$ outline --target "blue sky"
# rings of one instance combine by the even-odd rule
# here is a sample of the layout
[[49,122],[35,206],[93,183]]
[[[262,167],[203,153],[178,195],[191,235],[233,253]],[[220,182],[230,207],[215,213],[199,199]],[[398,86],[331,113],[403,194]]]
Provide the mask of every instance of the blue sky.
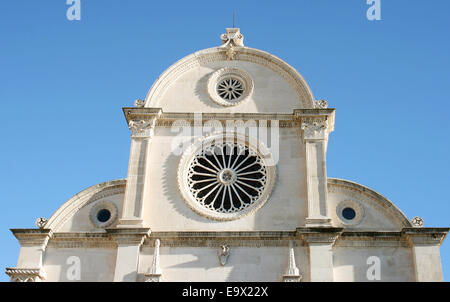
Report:
[[[132,106],[135,99],[144,98],[151,85],[164,70],[177,60],[195,51],[221,44],[219,35],[232,25],[233,8],[237,10],[237,25],[245,36],[245,45],[270,52],[285,60],[299,71],[309,83],[316,99],[326,99],[332,108],[337,108],[335,133],[331,133],[328,150],[328,175],[358,182],[379,192],[391,200],[410,218],[417,215],[423,217],[426,226],[450,226],[450,205],[447,195],[450,185],[449,132],[450,105],[448,91],[450,80],[450,1],[442,0],[428,1],[382,0],[381,21],[367,21],[365,0],[265,1],[152,1],[81,0],[81,21],[67,21],[65,1],[23,0],[2,0],[0,4],[0,101],[3,114],[0,123],[1,146],[0,151],[2,206],[0,225],[0,281],[8,280],[3,268],[16,265],[20,246],[8,228],[33,228],[37,217],[49,217],[62,203],[81,190],[99,182],[126,177],[130,138],[120,107]],[[442,245],[441,252],[445,280],[450,280],[450,238]]]

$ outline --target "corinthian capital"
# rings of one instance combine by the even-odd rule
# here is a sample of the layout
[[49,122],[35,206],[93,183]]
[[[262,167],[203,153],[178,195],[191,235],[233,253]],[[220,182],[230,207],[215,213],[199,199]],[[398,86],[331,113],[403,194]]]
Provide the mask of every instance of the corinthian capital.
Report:
[[321,140],[325,139],[326,140],[328,136],[328,124],[327,117],[312,117],[310,118],[304,118],[302,121],[301,127],[304,132],[304,139],[309,140]]
[[140,120],[131,120],[129,123],[129,128],[132,132],[132,137],[151,137],[152,135],[152,130],[154,129],[156,122],[156,118],[150,118],[152,119]]

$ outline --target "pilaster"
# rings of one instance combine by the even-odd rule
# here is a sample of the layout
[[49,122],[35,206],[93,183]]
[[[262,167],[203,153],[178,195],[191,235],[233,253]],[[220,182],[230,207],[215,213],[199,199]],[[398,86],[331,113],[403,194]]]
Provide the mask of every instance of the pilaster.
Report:
[[149,228],[117,228],[115,229],[107,229],[108,234],[115,240],[118,246],[117,249],[116,263],[115,267],[114,280],[116,282],[124,281],[133,282],[137,281],[137,277],[140,249],[145,239],[149,236],[151,232]]
[[308,246],[308,252],[310,271],[310,282],[332,282],[334,273],[333,268],[333,245],[342,232],[343,228],[327,228],[322,227],[318,228],[313,228],[303,229],[301,235]]
[[11,277],[11,281],[22,282],[34,282],[44,280],[46,275],[43,266],[43,259],[46,247],[50,238],[52,237],[52,231],[48,229],[10,229],[18,240],[21,246],[17,267],[15,268],[7,268],[6,273]]
[[327,226],[331,226],[331,219],[328,215],[327,202],[327,197],[328,193],[327,186],[326,157],[326,153],[329,131],[329,117],[325,116],[317,116],[313,117],[306,117],[302,118],[301,127],[303,131],[303,137],[305,148],[306,172],[306,178],[308,205],[308,215],[305,223],[307,227]]
[[131,142],[130,155],[127,180],[123,205],[122,217],[120,218],[118,227],[128,228],[143,227],[143,202],[146,177],[149,172],[147,168],[151,142],[152,140],[157,119],[160,115],[162,111],[158,111],[149,115],[137,116],[129,120],[127,119],[129,127],[131,131]]
[[415,271],[416,281],[421,282],[432,282],[443,281],[443,276],[440,253],[440,246],[450,229],[446,228],[403,228],[403,233],[409,242],[412,250]]

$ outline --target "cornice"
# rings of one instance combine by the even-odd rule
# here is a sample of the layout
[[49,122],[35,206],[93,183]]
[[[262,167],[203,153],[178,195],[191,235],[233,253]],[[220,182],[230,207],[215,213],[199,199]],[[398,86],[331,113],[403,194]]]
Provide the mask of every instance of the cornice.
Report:
[[410,228],[403,228],[402,233],[412,245],[416,246],[425,245],[435,245],[440,246],[446,237],[450,229],[450,228],[419,228],[414,227]]
[[141,245],[144,241],[151,233],[150,228],[115,228],[113,229],[106,229],[106,231],[111,237],[119,245]]
[[184,121],[185,126],[194,126],[194,122],[198,122],[196,119],[201,116],[202,126],[213,121],[221,123],[224,128],[227,126],[226,122],[228,121],[248,123],[245,126],[257,125],[259,127],[301,127],[302,121],[313,118],[322,118],[326,120],[328,127],[328,132],[334,131],[334,123],[335,109],[331,108],[321,109],[296,109],[291,113],[201,113],[201,114],[190,112],[163,112],[161,108],[133,107],[122,108],[127,124],[130,125],[130,122],[142,121],[142,123],[155,119],[155,127],[161,127],[182,126]]
[[13,234],[18,240],[21,246],[41,246],[45,247],[49,239],[53,236],[53,232],[49,229],[10,229]]
[[[326,227],[320,227],[312,228],[302,227],[292,231],[221,231],[217,232],[209,231],[167,231],[153,232],[148,228],[122,228],[108,229],[104,232],[71,232],[53,233],[49,236],[48,247],[57,248],[116,248],[120,245],[142,245],[146,247],[153,247],[155,240],[159,239],[162,246],[218,247],[225,243],[231,246],[261,247],[266,246],[288,246],[290,240],[297,240],[299,246],[305,246],[309,244],[333,244],[337,247],[375,247],[379,246],[394,247],[409,247],[413,245],[440,245],[450,229],[446,228],[405,228],[400,231],[348,230],[344,228]],[[27,234],[17,236],[27,237],[43,233],[38,229],[19,229],[14,234]],[[29,243],[41,244],[41,241],[30,240]]]

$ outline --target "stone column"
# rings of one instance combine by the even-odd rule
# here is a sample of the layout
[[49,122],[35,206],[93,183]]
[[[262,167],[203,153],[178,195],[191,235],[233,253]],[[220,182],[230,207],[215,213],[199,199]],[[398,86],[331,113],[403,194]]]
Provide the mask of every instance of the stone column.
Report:
[[443,281],[443,275],[440,254],[440,246],[447,234],[449,230],[448,228],[407,228],[402,231],[411,245],[415,271],[416,281],[421,282],[434,282]]
[[48,242],[53,233],[48,229],[12,229],[14,236],[18,239],[21,246],[17,267],[15,268],[7,268],[6,273],[11,277],[11,281],[20,282],[34,282],[43,280],[46,276],[43,267],[43,259],[45,250]]
[[303,118],[301,127],[303,131],[303,136],[305,147],[306,169],[307,199],[308,197],[308,216],[305,223],[307,227],[325,226],[331,226],[331,218],[328,217],[327,200],[327,184],[326,161],[326,151],[328,139],[328,121],[326,116],[320,117],[311,117]]
[[327,230],[307,233],[303,235],[308,246],[310,275],[310,282],[332,282],[334,278],[333,263],[333,245],[343,229],[337,228],[331,228]]
[[129,282],[136,282],[137,280],[138,267],[140,251],[142,245],[145,239],[150,235],[150,228],[120,228],[115,229],[107,229],[107,231],[116,242],[118,246],[116,260],[114,278],[115,283],[124,281]]
[[147,172],[147,162],[149,155],[151,142],[154,132],[156,120],[155,116],[154,118],[143,120],[131,120],[129,123],[130,130],[132,130],[130,155],[127,180],[123,205],[122,217],[120,218],[118,227],[128,228],[143,227],[143,219],[142,214],[143,208],[144,188]]

